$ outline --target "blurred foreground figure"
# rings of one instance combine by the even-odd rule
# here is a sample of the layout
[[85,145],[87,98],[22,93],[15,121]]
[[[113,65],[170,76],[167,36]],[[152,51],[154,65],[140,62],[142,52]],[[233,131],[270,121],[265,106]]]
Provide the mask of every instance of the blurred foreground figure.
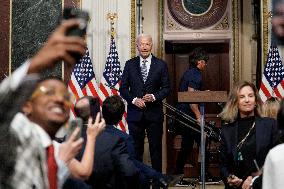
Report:
[[263,105],[263,115],[264,117],[268,117],[276,119],[277,118],[277,114],[279,110],[280,106],[280,99],[277,97],[271,97],[265,101]]
[[[9,148],[9,150],[0,151],[0,157],[2,166],[0,170],[1,188],[56,188],[60,188],[60,183],[57,185],[52,185],[47,173],[46,152],[42,145],[42,138],[36,130],[42,128],[35,125],[41,122],[34,124],[23,114],[17,114],[12,121],[12,117],[20,110],[22,105],[29,97],[37,83],[36,79],[32,79],[27,88],[22,86],[21,90],[21,83],[28,74],[39,73],[44,70],[52,68],[58,63],[65,62],[71,68],[76,63],[76,59],[72,57],[72,53],[76,53],[82,55],[85,53],[85,48],[86,44],[83,38],[65,35],[68,29],[79,26],[80,22],[74,19],[63,22],[52,34],[40,50],[32,58],[28,60],[9,77],[2,82],[0,86],[1,112],[4,113],[0,116],[1,122],[1,134],[8,137],[1,137],[1,144]],[[56,103],[56,105],[45,107],[47,111],[52,114],[51,116],[57,124],[61,121],[62,123],[67,120],[67,110],[61,103]],[[70,153],[60,157],[62,161],[71,159],[76,153],[82,141],[70,141],[74,146],[68,150]],[[53,126],[56,128],[46,128],[45,134],[52,138],[49,134],[53,134],[58,125]],[[48,122],[47,115],[42,115],[42,119]],[[7,154],[12,154],[6,165]],[[42,107],[33,107],[40,111]],[[15,94],[8,97],[6,95],[11,93]],[[58,85],[63,88],[63,83]],[[9,139],[4,142],[2,139]],[[62,93],[62,88],[58,90]],[[46,123],[41,125],[45,127]],[[55,89],[56,94],[59,92]],[[23,90],[24,93],[18,92]],[[24,112],[27,114],[30,112]]]
[[271,22],[272,26],[272,31],[275,38],[276,39],[276,43],[280,45],[284,45],[284,9],[284,1],[282,0],[274,0],[273,3],[273,14]]
[[262,188],[265,189],[281,189],[283,188],[284,168],[283,169],[284,161],[284,137],[283,133],[284,127],[284,101],[282,100],[281,102],[279,111],[277,117],[277,121],[280,132],[280,138],[279,142],[281,143],[269,151],[264,164],[263,179],[263,183]]

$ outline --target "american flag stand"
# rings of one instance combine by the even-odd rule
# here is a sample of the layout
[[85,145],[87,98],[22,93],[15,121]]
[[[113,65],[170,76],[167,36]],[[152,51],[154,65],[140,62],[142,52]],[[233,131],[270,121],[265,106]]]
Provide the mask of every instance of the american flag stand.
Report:
[[99,88],[97,84],[96,79],[93,68],[93,65],[88,51],[87,49],[85,54],[79,61],[75,66],[71,74],[71,78],[68,83],[68,89],[71,93],[73,96],[74,101],[73,101],[71,109],[71,117],[75,117],[74,111],[73,106],[74,108],[74,103],[80,98],[84,96],[90,96],[99,97]]
[[271,45],[269,51],[267,61],[263,72],[261,85],[259,90],[259,94],[263,102],[265,102],[268,98],[273,97],[283,98],[284,96],[284,69],[278,49],[276,45]]
[[[76,64],[72,72],[70,81],[68,83],[68,89],[71,93],[73,95],[74,99],[71,109],[71,117],[75,117],[74,110],[74,103],[80,98],[84,96],[90,96],[99,97],[100,102],[101,106],[106,97],[114,95],[120,95],[119,93],[120,81],[122,73],[119,60],[115,42],[114,38],[115,34],[114,27],[114,19],[117,18],[116,13],[110,14],[109,12],[108,17],[110,20],[111,27],[111,31],[110,50],[106,60],[105,68],[99,85],[97,84],[92,62],[90,56],[88,49],[85,55]],[[126,110],[121,121],[117,127],[123,131],[128,133],[128,129],[126,121]]]
[[[122,76],[122,72],[119,59],[115,41],[115,36],[114,21],[117,17],[117,13],[108,13],[108,17],[110,20],[111,35],[110,46],[110,50],[106,60],[105,68],[99,85],[100,93],[100,99],[103,101],[106,97],[114,95],[120,95],[118,89],[119,91],[121,76]],[[126,111],[125,111],[123,116],[122,121],[119,122],[118,128],[122,130],[123,131],[128,133],[128,129],[126,119]]]

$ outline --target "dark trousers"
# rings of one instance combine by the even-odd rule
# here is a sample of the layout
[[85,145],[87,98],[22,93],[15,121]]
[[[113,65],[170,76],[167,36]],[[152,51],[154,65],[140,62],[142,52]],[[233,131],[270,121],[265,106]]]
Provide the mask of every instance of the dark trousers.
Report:
[[[194,131],[189,128],[186,128],[184,125],[183,128],[181,130],[182,138],[181,149],[178,155],[176,162],[176,174],[183,174],[184,172],[184,166],[188,157],[188,155],[192,152],[194,141],[200,146],[200,144],[201,138],[200,133]],[[209,159],[208,154],[206,149],[205,164],[205,169],[207,172],[208,168],[208,163]]]
[[140,161],[144,160],[143,159],[144,147],[145,132],[146,130],[148,141],[149,141],[149,145],[151,160],[152,167],[157,171],[160,172],[162,171],[162,139],[163,129],[162,122],[159,123],[147,121],[144,116],[140,122],[128,122],[129,134],[133,137],[136,154],[136,159]]

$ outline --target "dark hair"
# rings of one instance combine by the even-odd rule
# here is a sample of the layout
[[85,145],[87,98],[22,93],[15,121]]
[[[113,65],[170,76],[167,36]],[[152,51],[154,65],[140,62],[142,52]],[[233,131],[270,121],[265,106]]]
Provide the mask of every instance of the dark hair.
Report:
[[209,56],[207,52],[203,49],[200,47],[195,48],[190,54],[189,57],[189,62],[191,65],[191,66],[195,67],[197,66],[197,62],[200,60],[204,60],[206,63],[209,59]]
[[123,101],[121,97],[117,96],[109,96],[111,97],[107,97],[103,103],[102,109],[102,113],[103,117],[105,120],[106,124],[111,125],[117,125],[122,118],[123,114],[125,110],[125,106]]

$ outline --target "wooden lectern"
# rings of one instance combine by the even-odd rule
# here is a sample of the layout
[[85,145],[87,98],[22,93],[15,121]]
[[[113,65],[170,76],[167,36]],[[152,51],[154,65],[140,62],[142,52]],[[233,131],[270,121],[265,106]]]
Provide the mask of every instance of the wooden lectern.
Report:
[[205,137],[204,130],[205,120],[205,116],[204,103],[209,103],[216,102],[214,103],[222,102],[226,102],[227,100],[227,92],[225,91],[189,91],[185,92],[179,92],[178,95],[178,102],[198,103],[200,103],[201,121],[201,145],[200,143],[201,149],[201,173],[202,189],[205,189]]

